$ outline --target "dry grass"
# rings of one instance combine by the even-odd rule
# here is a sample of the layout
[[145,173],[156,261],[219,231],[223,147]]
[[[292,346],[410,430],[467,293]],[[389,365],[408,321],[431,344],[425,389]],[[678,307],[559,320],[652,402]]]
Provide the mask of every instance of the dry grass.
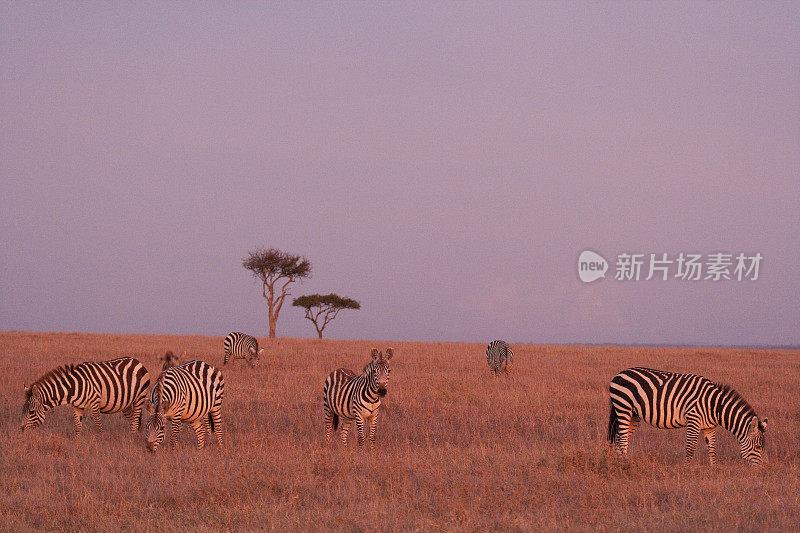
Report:
[[[266,347],[261,365],[253,372],[241,360],[224,368],[226,395],[223,413],[227,446],[221,450],[213,439],[203,451],[195,451],[192,430],[184,428],[178,449],[147,454],[143,435],[130,434],[122,414],[104,415],[105,433],[99,435],[89,422],[83,435],[74,437],[70,407],[53,410],[38,430],[20,434],[23,379],[29,382],[59,363],[134,355],[156,372],[165,349],[187,353],[222,368],[222,338],[8,333],[0,335],[2,398],[0,405],[0,530],[155,530],[166,526],[183,530],[257,529],[278,530],[647,530],[796,530],[800,524],[800,352],[720,349],[658,349],[516,345],[513,374],[490,380],[482,344],[395,343],[392,378],[379,423],[375,452],[322,444],[321,393],[325,375],[338,366],[361,370],[373,344],[384,350],[388,343],[282,339]],[[635,365],[694,372],[732,384],[769,422],[767,466],[750,469],[740,461],[736,443],[728,433],[720,434],[720,465],[709,467],[703,446],[693,465],[683,466],[683,432],[643,428],[636,433],[626,459],[610,455],[605,442],[608,412],[607,383],[618,370]]]

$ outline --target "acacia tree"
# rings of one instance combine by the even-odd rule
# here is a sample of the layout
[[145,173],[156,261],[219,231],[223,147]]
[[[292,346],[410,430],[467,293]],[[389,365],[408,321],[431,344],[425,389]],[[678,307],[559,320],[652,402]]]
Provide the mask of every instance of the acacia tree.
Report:
[[341,309],[360,309],[360,305],[357,301],[331,293],[327,295],[314,294],[301,296],[293,300],[293,306],[301,307],[305,309],[305,318],[309,319],[314,325],[318,333],[319,339],[322,339],[323,331],[330,321],[335,319]]
[[254,277],[261,281],[263,297],[267,300],[268,310],[269,337],[273,339],[276,335],[276,326],[279,313],[286,297],[290,294],[287,289],[288,285],[294,282],[311,276],[311,262],[303,256],[289,254],[274,248],[266,250],[259,248],[254,251],[249,252],[249,256],[243,260],[242,266],[251,271]]

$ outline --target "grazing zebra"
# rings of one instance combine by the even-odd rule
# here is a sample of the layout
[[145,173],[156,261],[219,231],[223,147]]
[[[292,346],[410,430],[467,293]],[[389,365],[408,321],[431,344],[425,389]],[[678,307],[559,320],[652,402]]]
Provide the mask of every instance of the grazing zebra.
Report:
[[69,404],[73,405],[76,434],[81,434],[84,411],[88,409],[99,431],[102,431],[100,413],[111,413],[122,411],[129,422],[133,432],[138,432],[141,421],[142,409],[150,382],[149,374],[145,368],[137,359],[130,357],[123,357],[107,361],[64,365],[47,372],[29,387],[24,386],[25,396],[24,410],[26,417],[21,429],[36,428],[43,422],[46,412],[59,405]]
[[[171,351],[168,350],[163,356],[158,359],[161,361],[163,361],[162,372],[167,369],[180,365],[181,357],[176,355]],[[185,351],[184,354],[185,357]]]
[[263,348],[259,350],[257,339],[253,337],[240,332],[231,332],[224,340],[224,364],[227,364],[229,359],[245,359],[252,368],[258,364],[260,355],[263,353]]
[[513,364],[513,352],[509,344],[501,340],[492,341],[487,347],[486,356],[488,365],[492,374],[495,375],[503,371],[508,371],[508,368]]
[[170,443],[175,448],[184,421],[191,424],[197,435],[197,449],[204,448],[207,424],[214,433],[220,445],[223,444],[221,410],[224,392],[224,380],[221,372],[205,362],[194,360],[166,370],[162,373],[153,385],[146,408],[152,413],[145,426],[147,437],[147,449],[152,452],[163,442],[165,435],[165,420],[172,420]]
[[374,448],[378,412],[382,397],[386,395],[390,371],[389,362],[393,355],[393,348],[387,348],[385,356],[375,348],[371,353],[373,360],[365,366],[362,374],[358,375],[351,371],[341,368],[332,372],[325,381],[323,392],[323,414],[326,436],[326,443],[330,441],[332,434],[337,428],[341,416],[342,420],[342,431],[341,436],[343,444],[347,445],[347,434],[354,419],[358,433],[358,445],[363,447],[365,439],[365,424],[369,424],[369,432],[370,448]]
[[618,373],[610,382],[610,412],[608,432],[608,440],[620,454],[626,454],[629,440],[641,419],[658,428],[675,428],[686,427],[686,461],[690,462],[696,449],[699,435],[701,431],[707,444],[711,464],[716,463],[715,430],[719,425],[731,432],[739,440],[741,456],[748,463],[754,465],[761,464],[767,420],[760,421],[752,407],[732,388],[717,384],[701,376],[690,374],[681,374],[644,368],[631,368]]

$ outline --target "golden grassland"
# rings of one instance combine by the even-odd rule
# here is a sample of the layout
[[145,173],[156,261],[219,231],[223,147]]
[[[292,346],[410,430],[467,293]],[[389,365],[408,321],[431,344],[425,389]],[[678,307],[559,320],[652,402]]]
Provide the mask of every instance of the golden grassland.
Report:
[[[266,350],[260,366],[253,371],[242,361],[222,366],[222,337],[185,336],[0,333],[0,433],[0,531],[55,530],[305,530],[388,531],[495,530],[797,530],[800,519],[800,351],[687,348],[643,348],[515,345],[515,364],[510,375],[490,378],[482,344],[394,342],[390,388],[379,419],[375,451],[342,446],[338,439],[325,447],[320,402],[325,375],[341,366],[361,371],[374,345],[384,351],[388,342],[287,339],[261,343]],[[194,431],[185,426],[177,449],[163,448],[153,455],[146,451],[143,433],[131,434],[122,414],[103,415],[103,434],[86,420],[83,435],[74,436],[71,407],[57,407],[37,430],[20,433],[23,386],[58,364],[133,355],[155,372],[161,367],[157,359],[168,348],[222,367],[227,386],[223,414],[226,445],[221,449],[212,437],[203,451],[194,449]],[[710,468],[703,444],[692,465],[683,465],[684,431],[642,427],[634,436],[628,457],[613,456],[605,441],[608,418],[608,381],[621,369],[638,365],[696,373],[733,385],[770,424],[766,440],[768,464],[758,469],[742,463],[735,440],[724,430],[719,436],[719,464]]]

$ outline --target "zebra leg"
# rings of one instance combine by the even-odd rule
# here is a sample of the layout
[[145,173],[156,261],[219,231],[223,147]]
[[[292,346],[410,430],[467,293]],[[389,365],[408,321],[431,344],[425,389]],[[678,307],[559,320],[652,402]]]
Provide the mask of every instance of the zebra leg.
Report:
[[98,432],[102,432],[102,428],[100,416],[100,410],[99,403],[96,399],[90,406],[90,409],[92,417],[98,430]]
[[716,462],[715,435],[715,428],[702,429],[707,446],[710,462],[713,466]]
[[170,440],[171,445],[173,448],[177,446],[178,437],[182,429],[182,419],[180,414],[176,414],[172,420],[172,426]]
[[697,447],[700,431],[699,422],[693,418],[688,420],[687,419],[686,434],[686,457],[685,462],[688,464],[693,457]]
[[347,446],[347,439],[348,433],[352,423],[352,419],[345,419],[347,418],[341,420],[342,426],[341,438],[343,445]]
[[218,409],[212,410],[209,416],[211,423],[213,427],[213,431],[220,446],[223,446],[222,423],[221,413],[221,409],[219,407]]
[[201,417],[196,420],[191,424],[193,429],[194,429],[197,437],[197,449],[201,449],[204,447],[205,443],[206,426],[203,418]]
[[631,438],[640,420],[638,414],[632,411],[617,412],[619,424],[619,428],[616,443],[616,450],[621,455],[626,455],[630,438]]
[[135,400],[130,410],[131,414],[131,418],[129,418],[131,429],[133,433],[137,433],[141,427],[143,407],[146,400],[146,396],[142,396]]
[[73,412],[76,434],[77,435],[81,434],[82,429],[82,421],[84,409],[73,406],[74,412]]
[[370,423],[369,435],[370,447],[372,449],[374,449],[375,441],[375,437],[378,415],[378,411],[375,411],[372,416]]
[[356,424],[358,439],[358,446],[363,446],[365,441],[365,422],[363,417],[357,415],[356,420]]
[[323,419],[325,430],[325,442],[326,444],[330,442],[332,435],[334,431],[333,422],[333,413],[328,405],[324,403],[323,408]]
[[123,410],[123,414],[130,425],[132,426],[134,425],[133,412],[132,408],[128,408]]

